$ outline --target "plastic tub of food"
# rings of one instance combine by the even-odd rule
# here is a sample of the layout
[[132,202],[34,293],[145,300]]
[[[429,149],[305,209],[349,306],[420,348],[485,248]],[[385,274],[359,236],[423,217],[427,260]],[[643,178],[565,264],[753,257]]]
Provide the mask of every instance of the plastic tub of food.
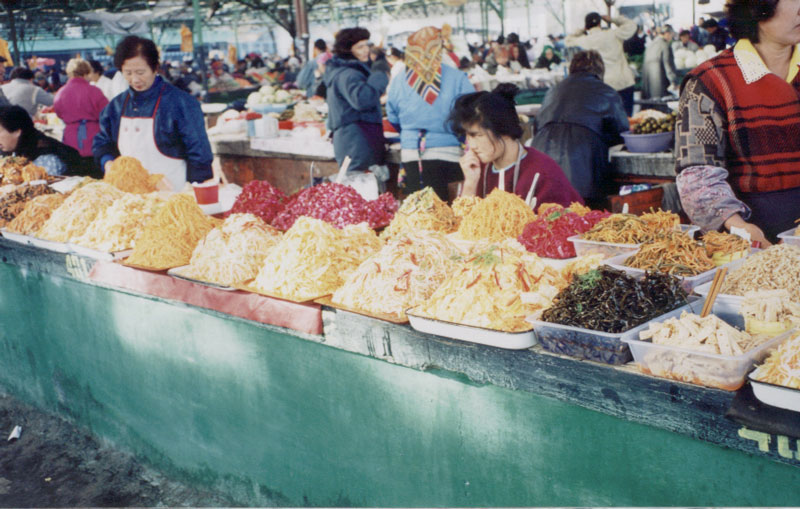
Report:
[[454,323],[435,319],[415,314],[413,308],[406,311],[411,327],[417,331],[463,341],[514,350],[526,349],[536,345],[537,341],[533,329],[519,332],[507,332],[475,326]]
[[[739,314],[744,297],[742,296],[719,293],[711,311],[719,316],[721,313],[730,314]],[[695,287],[693,291],[698,295],[705,298],[710,293],[710,289],[713,281],[709,281]],[[744,264],[746,258],[741,258],[725,264],[728,268],[728,276]],[[750,254],[758,252],[758,249],[752,249]]]
[[669,149],[672,145],[674,132],[670,131],[665,133],[643,134],[634,134],[630,131],[621,133],[628,151],[636,153],[651,153],[660,152]]
[[[738,390],[744,383],[746,375],[755,364],[763,360],[771,350],[795,332],[792,330],[771,339],[741,355],[735,356],[724,355],[665,345],[659,345],[633,337],[627,337],[622,340],[629,346],[634,359],[643,373],[684,382],[731,391]],[[729,317],[718,315],[723,320],[735,326],[736,322]],[[669,317],[665,316],[652,322],[662,322]],[[693,312],[699,312],[699,307]]]
[[246,105],[247,108],[255,112],[263,114],[274,113],[281,113],[287,109],[288,104],[272,104],[268,103],[266,104],[260,104]]
[[778,238],[788,245],[793,245],[800,246],[800,235],[796,235],[797,228],[793,228],[778,235]]
[[[538,320],[528,319],[533,324],[536,335],[540,344],[548,351],[582,359],[586,359],[612,365],[620,365],[631,361],[633,357],[627,344],[622,339],[629,338],[638,338],[638,332],[647,328],[649,321],[621,333],[609,333]],[[691,303],[656,318],[660,320],[679,315],[684,310],[690,310]]]
[[567,238],[567,240],[572,242],[575,248],[577,257],[593,254],[603,254],[607,259],[618,255],[634,253],[638,250],[640,244],[627,244],[596,241],[582,239],[580,235],[575,235]]
[[[681,281],[681,287],[688,293],[692,293],[695,288],[713,280],[715,272],[719,266],[694,276],[677,276]],[[606,260],[605,264],[617,269],[625,272],[630,275],[637,277],[643,277],[646,271],[641,269],[630,267],[624,264],[626,259],[636,253],[619,255]],[[731,262],[727,265],[731,271],[730,265],[734,262]]]
[[682,232],[688,235],[695,240],[696,234],[700,229],[700,227],[695,225],[689,224],[680,224],[679,227]]

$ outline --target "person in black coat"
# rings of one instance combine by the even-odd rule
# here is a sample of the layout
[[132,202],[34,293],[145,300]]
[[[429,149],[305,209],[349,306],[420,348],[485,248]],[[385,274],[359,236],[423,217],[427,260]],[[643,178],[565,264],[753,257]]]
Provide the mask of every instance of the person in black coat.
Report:
[[560,165],[571,183],[588,204],[595,206],[602,204],[606,196],[614,192],[609,176],[608,147],[621,142],[620,134],[630,127],[621,98],[615,90],[602,81],[605,70],[602,58],[596,50],[578,52],[571,61],[568,77],[549,91],[545,97],[542,108],[535,118],[535,135],[531,146],[548,155]]
[[35,128],[32,119],[25,109],[19,106],[2,106],[0,110],[0,154],[4,156],[12,155],[25,157],[35,165],[43,167],[50,175],[83,175],[98,176],[83,164],[83,160],[77,150],[46,135]]

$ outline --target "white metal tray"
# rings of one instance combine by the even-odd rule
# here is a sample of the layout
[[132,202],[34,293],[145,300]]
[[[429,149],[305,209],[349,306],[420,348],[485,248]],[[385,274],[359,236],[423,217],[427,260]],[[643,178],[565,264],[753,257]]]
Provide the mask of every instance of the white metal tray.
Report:
[[167,274],[175,278],[209,287],[212,288],[224,291],[237,291],[236,288],[196,279],[183,275],[182,272],[190,266],[185,264],[184,266],[176,267],[168,270]]
[[29,241],[30,245],[38,248],[47,250],[59,253],[67,253],[71,252],[71,246],[69,243],[57,242],[43,239],[35,237],[29,237]]
[[113,252],[107,252],[98,250],[75,244],[69,244],[70,250],[76,254],[98,260],[108,260],[106,261],[120,260],[131,255],[134,249],[130,249]]
[[753,392],[757,399],[768,405],[797,412],[800,412],[800,390],[790,388],[755,380],[750,372],[748,376],[752,386]]
[[6,228],[2,228],[0,231],[3,237],[11,241],[26,245],[30,245],[30,241],[31,237],[27,235],[17,233],[8,231]]
[[537,344],[537,339],[533,329],[517,333],[505,332],[484,328],[459,324],[428,318],[413,314],[411,309],[406,312],[412,327],[418,331],[468,342],[482,344],[507,349],[516,350],[527,349]]

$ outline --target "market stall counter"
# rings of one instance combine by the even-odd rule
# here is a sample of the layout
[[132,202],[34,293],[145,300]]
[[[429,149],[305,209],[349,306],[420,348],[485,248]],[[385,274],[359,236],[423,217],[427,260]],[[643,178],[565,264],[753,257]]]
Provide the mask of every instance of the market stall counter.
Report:
[[610,366],[549,353],[538,347],[514,351],[426,335],[404,326],[322,306],[322,331],[314,334],[221,312],[213,302],[187,302],[126,284],[85,256],[46,251],[0,239],[0,315],[0,384],[7,391],[46,410],[60,414],[140,456],[155,467],[207,488],[221,489],[247,505],[366,506],[663,505],[795,505],[800,496],[800,445],[795,438],[752,430],[724,417],[736,394],[648,376],[629,366]]
[[612,175],[615,182],[622,185],[648,184],[653,187],[657,187],[659,191],[648,193],[647,199],[640,204],[641,210],[656,209],[660,207],[664,210],[668,210],[678,213],[682,211],[680,200],[675,182],[675,159],[672,150],[668,151],[649,153],[639,153],[627,151],[623,145],[610,148],[609,155]]

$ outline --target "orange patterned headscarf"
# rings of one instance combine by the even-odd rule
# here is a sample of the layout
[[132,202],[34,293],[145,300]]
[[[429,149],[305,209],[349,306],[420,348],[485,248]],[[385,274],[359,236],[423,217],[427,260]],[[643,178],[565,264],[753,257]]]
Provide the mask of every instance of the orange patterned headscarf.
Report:
[[450,33],[449,26],[445,26],[442,30],[429,26],[421,29],[409,36],[405,52],[405,62],[407,67],[406,78],[409,85],[429,104],[433,104],[440,93],[442,70],[442,53]]

